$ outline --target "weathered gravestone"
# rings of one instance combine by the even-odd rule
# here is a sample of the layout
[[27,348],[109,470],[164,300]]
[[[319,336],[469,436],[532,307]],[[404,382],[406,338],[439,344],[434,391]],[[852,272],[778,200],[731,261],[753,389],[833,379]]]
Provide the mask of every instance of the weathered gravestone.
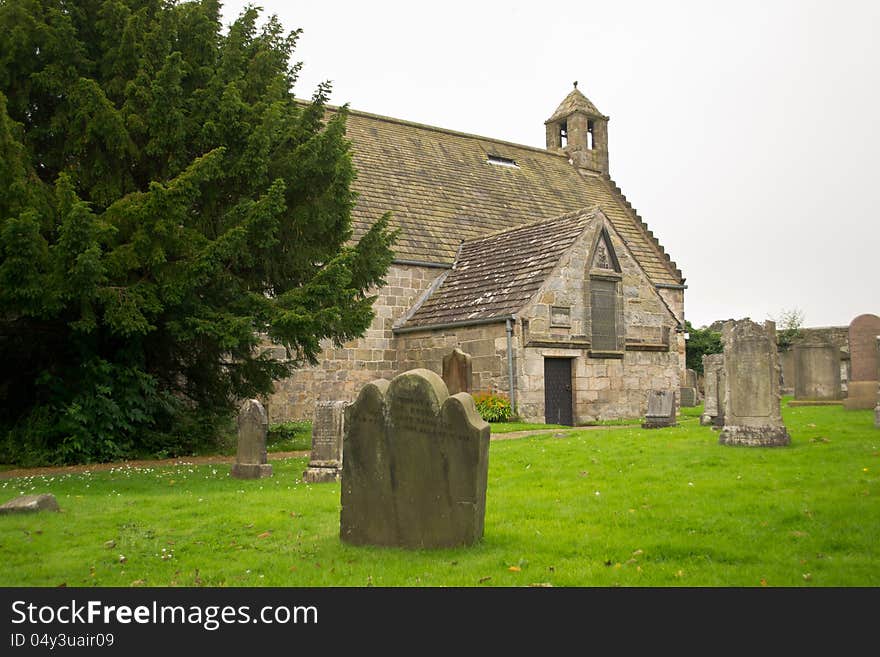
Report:
[[840,349],[831,343],[825,342],[801,342],[794,345],[793,350],[794,358],[794,397],[798,400],[835,400],[840,398],[841,394],[840,365]]
[[231,476],[241,479],[255,479],[272,476],[272,466],[268,464],[266,444],[268,425],[268,416],[262,404],[257,399],[249,399],[242,404],[237,418],[238,438],[236,461],[231,470]]
[[692,369],[686,369],[684,373],[683,385],[679,389],[681,407],[692,407],[698,405],[697,384],[697,379],[696,372]]
[[343,456],[344,413],[348,403],[344,401],[333,401],[316,403],[312,431],[312,441],[309,466],[303,473],[303,481],[310,483],[320,483],[340,480]]
[[485,512],[490,427],[477,413],[472,397],[467,392],[450,396],[440,376],[426,369],[415,369],[396,376],[390,383],[382,378],[363,387],[356,401],[346,409],[341,493],[340,538],[348,544],[430,548],[473,544],[482,538]]
[[704,376],[704,411],[700,418],[700,425],[722,426],[723,422],[720,400],[721,381],[723,366],[723,354],[709,354],[702,357]]
[[874,408],[878,401],[878,344],[876,337],[880,334],[880,317],[872,314],[862,314],[851,321],[849,328],[850,369],[850,377],[847,387],[847,397],[844,401],[844,407],[850,410]]
[[722,342],[724,350],[723,402],[724,424],[719,437],[719,443],[726,445],[759,446],[782,446],[790,443],[790,437],[782,421],[780,405],[780,370],[776,340],[775,322],[768,321],[762,326],[747,319],[737,321],[728,321],[723,325]]
[[42,511],[61,511],[54,495],[50,494],[30,494],[28,495],[21,495],[7,502],[0,506],[0,515],[19,513],[30,513]]
[[442,377],[447,387],[449,394],[453,395],[459,392],[471,392],[472,370],[472,363],[471,356],[456,347],[451,353],[443,357],[442,364]]
[[676,426],[675,395],[675,390],[650,390],[647,394],[647,398],[648,404],[645,419],[641,426],[644,428],[658,428]]

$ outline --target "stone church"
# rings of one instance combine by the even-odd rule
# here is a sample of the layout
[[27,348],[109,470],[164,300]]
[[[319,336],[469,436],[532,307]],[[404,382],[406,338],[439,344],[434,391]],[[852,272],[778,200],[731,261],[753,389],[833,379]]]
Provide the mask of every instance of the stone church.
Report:
[[684,276],[609,175],[608,118],[577,89],[577,84],[546,121],[546,149],[542,149],[351,110],[346,125],[358,174],[353,186],[358,196],[353,218],[356,239],[383,212],[392,212],[392,225],[401,228],[394,261],[377,296],[374,321],[363,337],[338,348],[327,342],[317,366],[299,370],[278,384],[268,403],[271,422],[312,418],[315,401],[354,400],[363,384],[420,366],[442,374],[443,360],[456,348],[469,355],[471,393],[489,391],[508,395],[524,421],[581,424],[603,419],[644,416],[649,389],[678,390],[685,365],[684,318]]

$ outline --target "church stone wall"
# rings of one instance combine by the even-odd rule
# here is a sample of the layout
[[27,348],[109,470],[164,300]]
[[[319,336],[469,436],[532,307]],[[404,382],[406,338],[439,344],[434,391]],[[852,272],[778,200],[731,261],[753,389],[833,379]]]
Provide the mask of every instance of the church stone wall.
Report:
[[[421,331],[401,334],[397,336],[399,367],[400,372],[416,368],[425,368],[442,375],[442,360],[456,347],[471,357],[472,374],[471,393],[486,392],[500,392],[505,394],[509,393],[509,382],[507,360],[507,337],[505,321],[497,323],[447,328],[439,331]],[[518,350],[519,340],[514,335],[513,344],[514,354]]]
[[386,277],[386,285],[376,292],[377,299],[374,305],[375,317],[363,337],[349,342],[338,348],[328,340],[324,342],[318,365],[297,370],[287,379],[275,383],[275,392],[266,401],[270,424],[292,420],[311,420],[317,402],[344,400],[353,401],[363,385],[377,378],[391,378],[401,371],[397,363],[398,353],[392,329],[393,323],[404,315],[445,269],[395,264],[390,267]]
[[[554,357],[571,358],[574,424],[583,424],[602,419],[642,417],[647,411],[647,390],[678,390],[680,372],[684,366],[684,346],[675,330],[678,322],[619,238],[612,231],[611,238],[621,269],[621,297],[623,305],[625,349],[620,358],[596,358],[590,356],[589,251],[595,236],[595,231],[588,231],[563,258],[555,271],[520,315],[524,321],[525,347],[517,359],[518,412],[525,421],[543,422],[545,417],[544,396],[544,359]],[[569,307],[570,326],[565,328],[559,320],[559,308]]]

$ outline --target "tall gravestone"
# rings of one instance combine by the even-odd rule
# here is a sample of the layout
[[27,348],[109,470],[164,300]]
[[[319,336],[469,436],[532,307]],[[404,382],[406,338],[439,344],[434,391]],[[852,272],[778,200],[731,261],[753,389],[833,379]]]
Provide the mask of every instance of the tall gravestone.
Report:
[[775,323],[769,320],[762,326],[747,319],[736,321],[729,321],[724,324],[722,335],[724,363],[723,390],[724,424],[719,437],[719,443],[726,445],[759,446],[782,446],[790,443],[790,437],[782,421],[780,405],[780,368],[777,349]]
[[231,470],[231,476],[241,479],[255,479],[272,476],[272,466],[268,464],[266,444],[268,425],[268,416],[262,404],[257,399],[248,399],[242,404],[237,418],[238,438],[236,461]]
[[682,385],[679,390],[680,398],[680,403],[682,407],[692,407],[698,405],[697,382],[697,377],[696,372],[692,369],[686,369],[684,373]]
[[801,342],[794,345],[793,350],[794,368],[794,397],[798,400],[835,400],[840,398],[841,391],[840,368],[840,349],[831,343],[825,342]]
[[341,492],[340,539],[350,544],[425,548],[446,547],[473,544],[482,538],[485,512],[490,427],[477,413],[472,397],[467,393],[449,394],[441,377],[427,369],[415,369],[398,375],[390,382],[383,379],[375,380],[362,388],[356,401],[346,409]]
[[721,379],[723,367],[723,354],[709,354],[702,357],[704,376],[704,411],[700,418],[701,425],[721,426],[723,422],[723,416],[719,399],[721,387]]
[[880,317],[872,314],[862,314],[851,321],[849,328],[850,369],[850,377],[847,387],[847,397],[844,401],[844,407],[850,410],[874,408],[878,402],[878,346],[877,337],[880,333]]
[[308,483],[318,483],[338,481],[341,476],[343,453],[344,411],[348,404],[344,401],[316,402],[312,431],[312,441],[309,464],[303,475],[303,480]]
[[471,356],[458,348],[454,348],[452,352],[443,357],[442,364],[442,377],[450,395],[456,394],[460,392],[471,392],[472,378],[472,363]]
[[641,428],[659,428],[676,426],[675,390],[650,390],[647,394],[647,411]]

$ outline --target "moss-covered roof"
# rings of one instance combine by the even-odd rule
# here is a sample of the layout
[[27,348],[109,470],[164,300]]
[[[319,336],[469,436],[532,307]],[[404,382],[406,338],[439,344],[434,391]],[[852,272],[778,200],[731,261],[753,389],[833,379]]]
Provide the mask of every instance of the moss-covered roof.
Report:
[[494,232],[565,214],[586,207],[599,205],[654,283],[682,284],[683,276],[608,176],[581,175],[565,155],[541,149],[350,110],[346,132],[353,145],[353,159],[358,172],[353,187],[359,196],[352,217],[356,239],[385,211],[392,212],[392,225],[401,228],[401,237],[396,247],[397,259],[451,266],[462,240],[469,240]]
[[563,255],[584,231],[592,220],[601,216],[596,207],[587,209],[464,242],[452,269],[439,285],[401,326],[406,329],[506,317],[520,311],[539,289]]

